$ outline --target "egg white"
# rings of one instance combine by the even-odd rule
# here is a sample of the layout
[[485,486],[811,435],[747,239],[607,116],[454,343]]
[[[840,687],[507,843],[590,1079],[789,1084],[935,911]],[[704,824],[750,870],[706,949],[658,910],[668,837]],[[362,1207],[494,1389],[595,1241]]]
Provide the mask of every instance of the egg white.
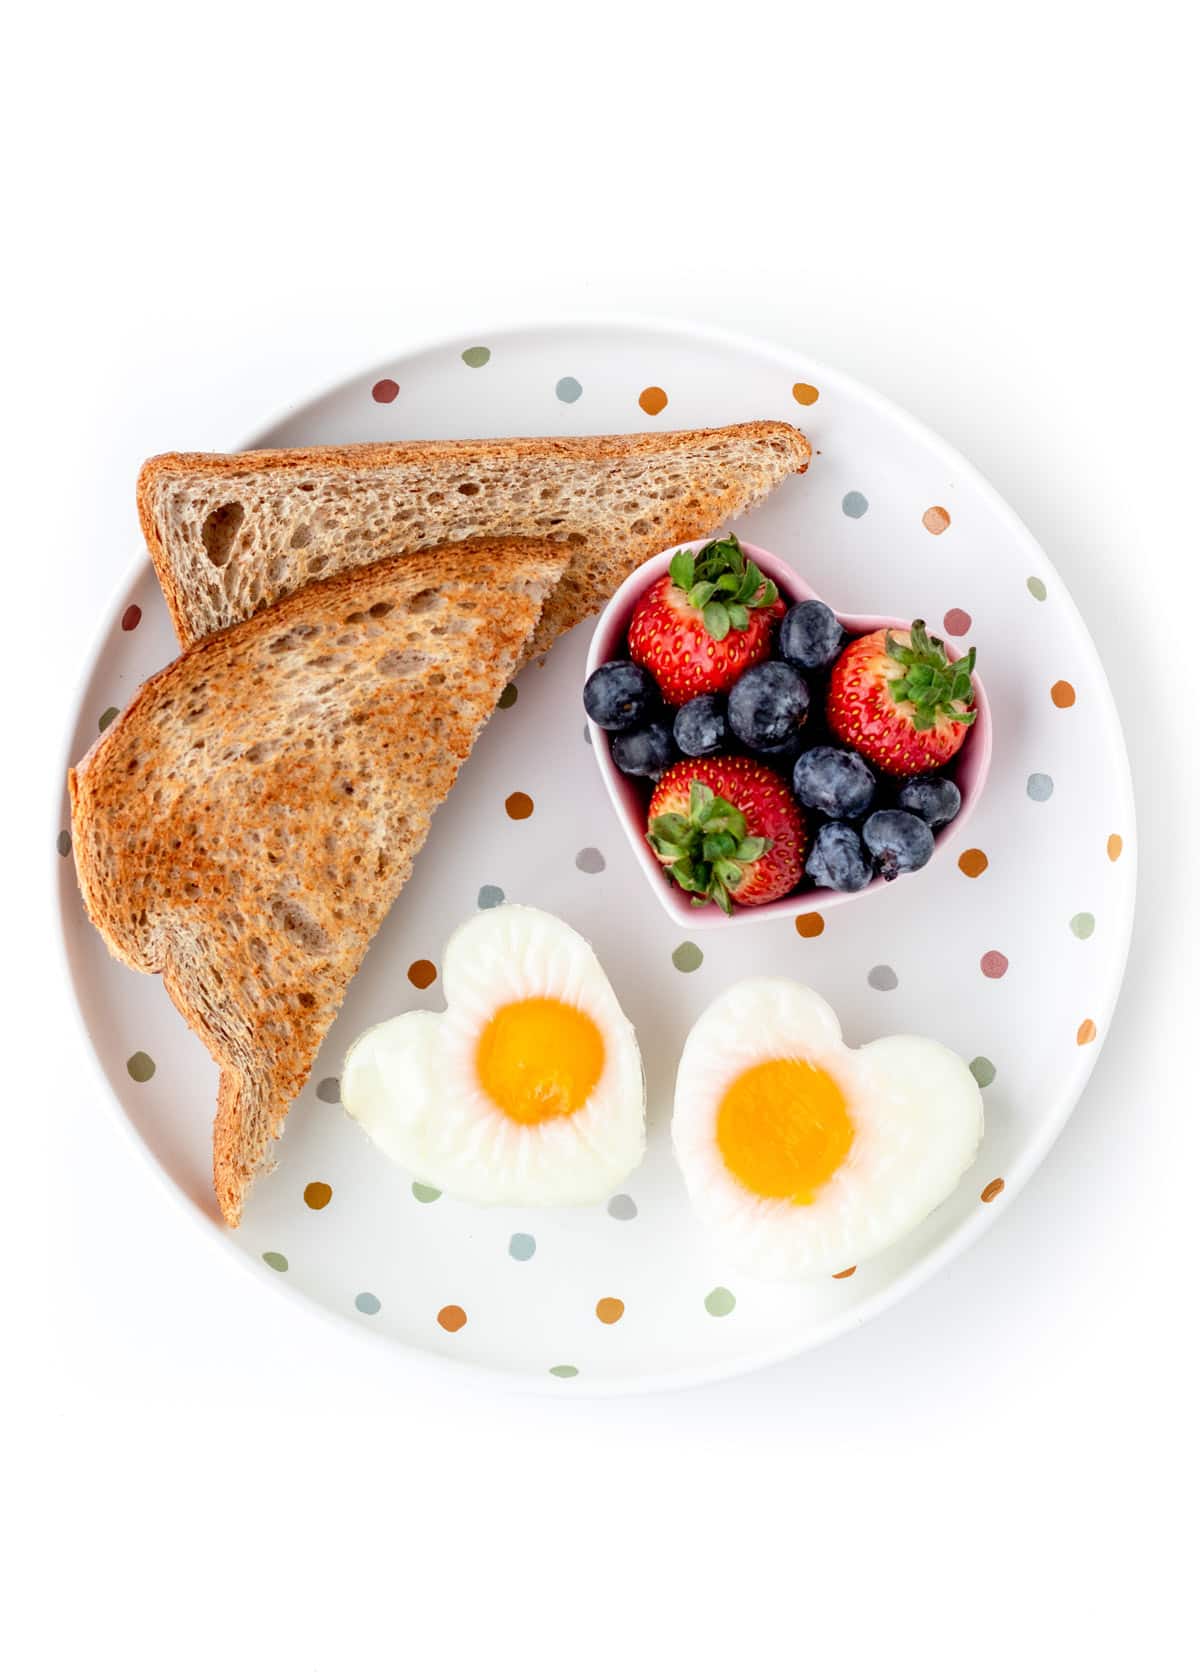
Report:
[[[748,1275],[777,1280],[827,1276],[866,1261],[908,1233],[948,1197],[976,1155],[983,1132],[983,1102],[969,1067],[953,1052],[933,1040],[907,1035],[882,1038],[855,1051],[845,1045],[836,1014],[818,993],[793,981],[762,979],[735,984],[714,1001],[691,1029],[678,1068],[672,1126],[673,1145],[696,1213],[714,1233],[730,1261]],[[855,1130],[848,1155],[809,1205],[757,1195],[732,1176],[715,1138],[720,1099],[738,1075],[759,1062],[796,1056],[824,1069],[840,1087]]]
[[[446,1012],[414,1011],[372,1027],[350,1046],[341,1081],[341,1103],[385,1153],[419,1180],[468,1201],[516,1206],[582,1205],[603,1200],[640,1163],[645,1147],[643,1070],[636,1037],[590,944],[572,928],[547,912],[508,903],[479,913],[458,929],[445,948],[442,973]],[[552,998],[573,1006],[592,1019],[604,1042],[604,1069],[584,1104],[571,1115],[531,1125],[517,1124],[488,1098],[476,1075],[476,1050],[482,1030],[502,1006],[527,998]]]

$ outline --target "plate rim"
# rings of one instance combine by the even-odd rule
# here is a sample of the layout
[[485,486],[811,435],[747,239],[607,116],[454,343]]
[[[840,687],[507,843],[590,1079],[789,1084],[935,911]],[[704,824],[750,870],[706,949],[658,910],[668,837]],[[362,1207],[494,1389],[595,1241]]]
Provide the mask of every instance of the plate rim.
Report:
[[[859,1329],[905,1299],[975,1243],[1015,1201],[1058,1140],[1097,1068],[1123,991],[1137,910],[1138,862],[1136,801],[1127,741],[1107,672],[1085,619],[1052,560],[1023,519],[968,457],[894,400],[830,364],[779,341],[696,320],[618,311],[502,319],[488,328],[423,337],[297,403],[285,405],[235,449],[269,447],[263,440],[306,408],[348,392],[383,367],[471,344],[532,335],[627,331],[697,341],[786,366],[802,364],[805,372],[836,385],[964,475],[1022,546],[1038,556],[1099,678],[1095,691],[1118,745],[1118,794],[1124,806],[1123,833],[1129,878],[1127,909],[1094,1055],[1080,1061],[1065,1091],[1006,1170],[1004,1197],[978,1206],[924,1256],[865,1301],[850,1305],[818,1326],[769,1347],[672,1371],[642,1376],[593,1377],[549,1383],[545,1372],[525,1372],[453,1357],[380,1333],[273,1277],[185,1192],[135,1126],[107,1075],[87,1022],[73,964],[68,913],[79,901],[75,870],[55,850],[50,863],[59,922],[56,949],[59,975],[71,1001],[73,1022],[117,1130],[170,1201],[232,1262],[300,1313],[311,1314],[359,1343],[374,1342],[387,1356],[416,1361],[422,1368],[493,1390],[584,1399],[679,1391],[728,1380],[786,1362]],[[63,767],[55,819],[56,832],[62,829],[66,769],[73,765],[72,742],[82,713],[85,690],[112,629],[115,610],[151,559],[145,549],[122,574],[85,648],[65,712],[58,763]]]

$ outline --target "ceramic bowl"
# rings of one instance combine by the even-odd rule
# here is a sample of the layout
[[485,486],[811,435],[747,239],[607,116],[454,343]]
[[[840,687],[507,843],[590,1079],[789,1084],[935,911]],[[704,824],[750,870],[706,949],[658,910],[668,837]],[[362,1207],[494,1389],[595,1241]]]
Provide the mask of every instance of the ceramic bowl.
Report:
[[[589,724],[594,751],[603,781],[646,880],[668,916],[680,926],[779,919],[811,910],[824,913],[836,903],[864,899],[885,888],[897,889],[909,876],[889,883],[877,876],[858,893],[848,894],[804,884],[795,892],[768,905],[738,907],[730,919],[714,904],[693,905],[690,895],[670,881],[644,840],[651,783],[621,773],[612,758],[610,734]],[[984,687],[977,673],[973,677],[977,718],[949,769],[961,790],[962,804],[956,818],[935,832],[935,853],[926,869],[940,866],[943,854],[951,856],[985,785],[992,752],[991,717]],[[601,614],[588,651],[587,675],[611,659],[627,657],[627,631],[637,602],[647,588],[668,570],[671,560],[681,547],[697,551],[705,544],[702,540],[674,546],[644,563],[626,579]],[[816,592],[786,562],[763,548],[743,542],[743,549],[765,576],[774,581],[787,603],[816,597]],[[882,628],[908,629],[910,620],[841,612],[833,602],[829,603],[851,638]],[[946,639],[947,655],[956,659],[961,651]]]

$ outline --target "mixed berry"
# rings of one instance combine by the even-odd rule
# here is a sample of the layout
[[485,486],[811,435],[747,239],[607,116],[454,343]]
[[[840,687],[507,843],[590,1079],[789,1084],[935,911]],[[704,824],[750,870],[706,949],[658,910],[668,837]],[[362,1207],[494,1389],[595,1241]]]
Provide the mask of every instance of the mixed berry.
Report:
[[697,902],[713,901],[728,913],[736,904],[764,904],[811,885],[846,893],[923,868],[934,852],[934,831],[956,817],[962,800],[950,766],[974,720],[973,651],[955,661],[919,619],[908,629],[850,637],[829,606],[813,599],[787,603],[731,535],[698,551],[682,550],[636,604],[627,635],[629,656],[600,666],[586,681],[583,704],[592,723],[610,734],[613,761],[624,774],[651,782],[645,840],[669,876]]

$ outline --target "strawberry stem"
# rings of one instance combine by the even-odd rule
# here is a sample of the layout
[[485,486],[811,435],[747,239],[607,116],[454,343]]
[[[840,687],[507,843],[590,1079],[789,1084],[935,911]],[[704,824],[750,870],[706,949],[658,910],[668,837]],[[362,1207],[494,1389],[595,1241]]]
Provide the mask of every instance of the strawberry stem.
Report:
[[975,664],[976,650],[972,647],[964,657],[952,662],[947,657],[944,644],[940,638],[930,636],[922,619],[912,622],[909,645],[902,643],[889,631],[885,637],[886,654],[902,667],[902,676],[888,680],[888,690],[894,702],[910,702],[914,708],[913,724],[919,732],[935,728],[940,718],[966,725],[973,723],[977,714],[971,707],[975,697],[971,677]]
[[669,812],[652,819],[646,838],[668,874],[683,888],[693,894],[693,903],[716,902],[727,915],[732,913],[731,893],[743,879],[743,864],[759,860],[773,845],[768,838],[748,835],[745,817],[733,804],[717,796],[697,778],[690,783],[688,813]]
[[777,588],[744,553],[737,538],[731,534],[728,538],[715,540],[696,553],[689,550],[679,550],[672,559],[669,570],[672,581],[684,594],[692,607],[702,612],[706,629],[716,642],[724,640],[731,630],[743,631],[748,627],[750,612],[771,606],[779,596]]

